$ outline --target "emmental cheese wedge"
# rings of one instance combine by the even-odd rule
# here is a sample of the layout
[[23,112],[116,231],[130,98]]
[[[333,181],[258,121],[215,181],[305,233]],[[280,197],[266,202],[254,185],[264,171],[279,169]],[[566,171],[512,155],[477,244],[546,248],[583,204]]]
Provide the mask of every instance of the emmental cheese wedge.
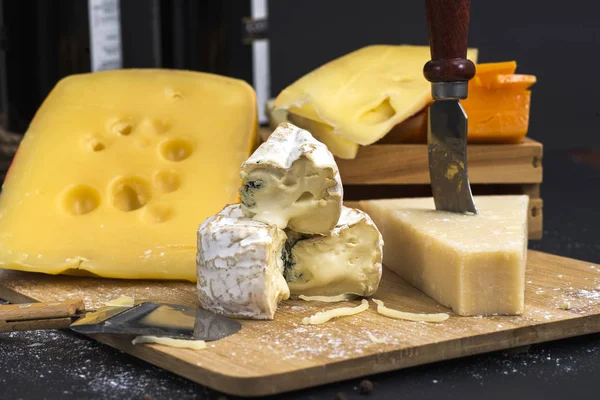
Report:
[[286,263],[285,276],[292,295],[320,296],[333,296],[347,294],[354,294],[362,296],[370,296],[376,292],[382,275],[382,259],[383,237],[369,216],[361,210],[343,207],[340,219],[331,235],[325,236],[316,235],[310,236],[298,236],[292,232],[288,232],[288,259]]
[[300,233],[313,234],[327,234],[331,232],[339,219],[342,205],[343,189],[337,165],[332,155],[324,144],[314,139],[310,133],[289,123],[281,123],[269,137],[241,166],[241,176],[244,184],[240,189],[242,200],[242,209],[246,215],[260,221],[277,226],[282,229],[288,228]]
[[204,73],[167,70],[118,70],[71,76],[59,82],[40,108],[26,133],[4,184],[0,200],[0,267],[53,274],[86,272],[104,277],[138,279],[181,279],[195,281],[196,230],[200,223],[230,203],[238,202],[239,166],[254,149],[257,123],[256,99],[253,89],[243,81]]
[[524,280],[527,250],[527,220],[528,196],[481,196],[474,199],[479,212],[476,216],[436,211],[432,198],[370,200],[360,201],[360,207],[369,214],[382,233],[386,244],[384,251],[384,265],[418,288],[458,314],[463,316],[500,314],[517,315],[524,311]]
[[[354,158],[358,149],[358,145],[369,145],[379,140],[396,125],[425,108],[431,101],[431,85],[424,77],[422,71],[424,64],[431,59],[429,46],[394,45],[374,45],[362,48],[330,62],[307,74],[283,90],[275,100],[275,109],[286,109],[291,113],[323,125],[322,129],[313,129],[323,136],[339,135],[348,141],[338,141],[330,149],[337,157]],[[467,55],[473,62],[477,61],[477,49],[469,49]],[[335,140],[318,138],[326,142]]]
[[226,207],[216,215],[208,218],[198,229],[197,255],[198,291],[201,306],[205,309],[225,316],[254,319],[273,319],[279,301],[289,299],[290,292],[283,276],[284,263],[282,255],[287,236],[282,229],[245,217],[238,203]]

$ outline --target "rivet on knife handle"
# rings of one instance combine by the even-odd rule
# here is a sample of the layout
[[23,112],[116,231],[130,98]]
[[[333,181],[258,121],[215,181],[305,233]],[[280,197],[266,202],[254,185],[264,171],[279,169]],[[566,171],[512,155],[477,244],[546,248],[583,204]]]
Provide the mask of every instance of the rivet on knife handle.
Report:
[[435,101],[429,108],[428,139],[428,149],[431,184],[436,209],[460,213],[478,213],[473,200],[467,172],[467,117],[459,101],[466,98],[468,94],[468,82],[475,74],[475,65],[466,58],[470,1],[466,0],[425,0],[431,59],[424,67],[424,77],[432,83],[432,96]]

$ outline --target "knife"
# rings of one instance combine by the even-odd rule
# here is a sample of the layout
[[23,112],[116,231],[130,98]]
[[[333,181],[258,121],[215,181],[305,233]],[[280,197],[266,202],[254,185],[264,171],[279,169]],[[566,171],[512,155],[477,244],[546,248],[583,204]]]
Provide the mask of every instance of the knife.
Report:
[[0,332],[8,332],[28,330],[63,329],[68,328],[82,334],[92,334],[103,333],[168,337],[182,339],[211,341],[223,338],[235,333],[241,329],[241,325],[238,321],[212,313],[196,307],[158,302],[136,301],[133,306],[106,306],[96,310],[85,310],[83,300],[61,302],[0,305]]
[[475,64],[466,58],[470,0],[425,0],[431,60],[425,64],[423,72],[426,79],[431,82],[432,96],[435,102],[429,107],[428,126],[428,147],[429,167],[432,191],[436,209],[458,213],[477,213],[468,177],[466,148],[467,144],[467,116],[458,100],[468,98],[468,82],[475,74]]

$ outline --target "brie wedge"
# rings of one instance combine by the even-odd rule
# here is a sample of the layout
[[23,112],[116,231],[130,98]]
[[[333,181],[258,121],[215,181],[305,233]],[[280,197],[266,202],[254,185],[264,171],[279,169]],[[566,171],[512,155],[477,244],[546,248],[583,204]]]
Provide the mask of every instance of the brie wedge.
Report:
[[291,293],[295,295],[326,296],[345,294],[354,294],[362,296],[370,296],[376,292],[382,275],[382,259],[383,237],[369,216],[360,210],[343,207],[341,217],[330,236],[316,236],[299,235],[289,232],[287,245],[288,251],[285,274]]
[[290,294],[283,275],[282,251],[287,239],[285,232],[277,227],[253,220],[244,216],[240,204],[226,206],[220,213],[208,218],[199,228],[198,235],[197,269],[199,298],[203,308],[216,313],[232,317],[256,319],[273,319],[279,301],[288,299]]
[[343,194],[343,190],[338,168],[332,155],[325,145],[318,141],[307,131],[288,123],[281,123],[263,144],[242,164],[241,173],[243,185],[240,189],[243,213],[257,221],[274,225],[282,229],[288,228],[300,233],[313,234],[330,234],[340,217]]

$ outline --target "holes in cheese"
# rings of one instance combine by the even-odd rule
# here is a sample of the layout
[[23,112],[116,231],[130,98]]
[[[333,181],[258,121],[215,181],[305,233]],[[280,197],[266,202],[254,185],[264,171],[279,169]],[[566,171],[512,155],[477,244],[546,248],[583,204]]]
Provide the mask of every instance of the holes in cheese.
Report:
[[171,139],[167,140],[160,144],[159,149],[160,155],[165,159],[169,161],[178,162],[182,161],[186,159],[191,155],[193,151],[193,147],[191,143],[184,139],[179,138],[177,139]]
[[179,188],[181,184],[181,180],[179,175],[176,171],[172,170],[163,170],[159,171],[155,174],[153,179],[154,185],[160,192],[166,193],[170,193],[175,191]]
[[308,191],[306,191],[302,193],[296,201],[296,202],[300,202],[314,200],[315,197],[314,194]]
[[84,147],[85,148],[93,152],[98,152],[103,150],[106,148],[105,144],[102,139],[99,138],[94,136],[88,136],[83,139],[82,143]]
[[149,118],[151,119],[144,119],[140,124],[139,128],[142,132],[146,132],[154,134],[162,134],[166,132],[170,129],[171,125],[170,121],[166,119],[155,119]]
[[302,323],[306,325],[311,324],[313,325],[322,324],[328,321],[333,318],[344,316],[348,316],[355,315],[364,311],[368,309],[368,301],[365,299],[363,299],[360,306],[354,307],[343,307],[335,309],[319,312],[312,316],[303,318]]
[[62,196],[61,205],[64,211],[72,215],[83,215],[89,213],[97,208],[101,201],[101,197],[98,191],[90,186],[81,184],[72,186],[66,189]]
[[173,209],[167,205],[161,204],[151,204],[144,208],[141,213],[140,216],[144,222],[151,224],[155,224],[162,223],[168,220],[172,217],[173,213]]
[[144,179],[140,177],[130,177],[117,180],[112,186],[110,190],[112,203],[114,207],[122,211],[127,212],[136,210],[147,204],[151,197],[151,189],[149,183]]
[[393,117],[396,113],[393,107],[390,102],[390,98],[391,97],[387,96],[377,105],[363,113],[360,118],[359,118],[361,122],[369,124],[378,124],[386,121]]
[[164,92],[167,98],[173,100],[181,100],[183,99],[183,95],[181,91],[174,89],[170,87],[167,87]]
[[113,118],[108,120],[106,126],[108,131],[114,135],[119,136],[127,136],[131,134],[133,129],[133,125],[131,121],[121,118]]
[[398,310],[387,308],[381,300],[372,299],[377,305],[377,312],[382,315],[392,318],[396,319],[400,319],[419,322],[442,322],[449,318],[449,315],[445,313],[423,314],[404,312]]

